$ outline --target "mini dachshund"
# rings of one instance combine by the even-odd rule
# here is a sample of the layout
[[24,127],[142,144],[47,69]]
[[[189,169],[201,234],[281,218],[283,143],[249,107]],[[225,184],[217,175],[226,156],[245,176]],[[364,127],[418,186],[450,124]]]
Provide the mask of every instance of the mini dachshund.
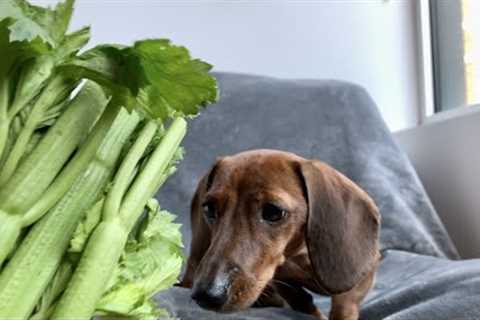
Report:
[[360,304],[372,286],[380,259],[378,238],[380,222],[380,214],[374,202],[365,191],[339,172],[321,161],[305,159],[294,154],[275,150],[252,150],[219,159],[199,183],[191,204],[192,239],[191,250],[185,273],[180,285],[192,289],[192,297],[201,307],[219,312],[233,312],[253,306],[289,306],[294,310],[325,319],[306,289],[315,293],[331,296],[332,304],[329,320],[356,320],[359,316]]

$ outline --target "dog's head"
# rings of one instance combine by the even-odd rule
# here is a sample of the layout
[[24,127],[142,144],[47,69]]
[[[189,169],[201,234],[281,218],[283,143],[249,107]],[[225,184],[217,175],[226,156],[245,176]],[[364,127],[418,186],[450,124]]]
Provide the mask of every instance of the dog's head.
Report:
[[375,265],[378,253],[378,239],[379,215],[376,206],[367,194],[347,178],[325,164],[318,161],[307,160],[290,153],[270,150],[255,150],[220,159],[200,182],[192,203],[192,248],[189,263],[195,265],[192,297],[202,307],[225,312],[243,309],[255,302],[279,266],[306,246],[314,272],[312,278],[324,291],[334,294],[348,291],[364,277]]

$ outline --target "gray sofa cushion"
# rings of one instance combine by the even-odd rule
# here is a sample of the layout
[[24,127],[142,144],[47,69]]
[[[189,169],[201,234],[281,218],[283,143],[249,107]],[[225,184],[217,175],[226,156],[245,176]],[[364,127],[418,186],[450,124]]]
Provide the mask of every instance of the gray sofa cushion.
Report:
[[[480,319],[480,259],[456,261],[393,250],[387,251],[378,271],[375,286],[369,293],[362,304],[360,319],[377,320],[476,320]],[[272,319],[281,320],[315,320],[316,318],[296,312],[287,308],[250,308],[244,311],[230,314],[222,314],[200,309],[190,297],[190,290],[182,288],[174,288],[158,294],[155,298],[159,305],[169,310],[172,315],[184,320],[202,320],[213,319],[246,320]],[[324,315],[328,315],[330,308],[330,298],[315,295],[315,303],[320,309]]]
[[308,158],[316,158],[325,161],[355,181],[373,197],[379,207],[382,217],[381,243],[382,249],[396,249],[434,256],[458,257],[456,251],[443,227],[410,163],[394,142],[374,103],[365,90],[358,86],[343,82],[326,80],[281,80],[265,77],[225,73],[217,73],[221,94],[220,102],[206,109],[199,117],[191,121],[188,134],[185,140],[186,155],[177,172],[162,188],[158,196],[162,206],[178,214],[183,227],[184,240],[188,251],[190,239],[189,203],[199,178],[210,168],[216,157],[254,148],[270,148],[287,150]]

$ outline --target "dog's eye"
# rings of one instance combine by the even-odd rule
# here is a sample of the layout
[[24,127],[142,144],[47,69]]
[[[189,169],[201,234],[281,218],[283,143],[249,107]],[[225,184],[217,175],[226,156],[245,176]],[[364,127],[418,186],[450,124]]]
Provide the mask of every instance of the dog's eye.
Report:
[[274,223],[278,222],[284,218],[286,216],[287,212],[283,209],[273,204],[269,203],[268,203],[263,206],[262,211],[262,219],[267,222],[270,223]]
[[210,223],[214,222],[217,218],[217,212],[214,204],[210,202],[208,202],[203,204],[203,209],[204,215],[208,222]]

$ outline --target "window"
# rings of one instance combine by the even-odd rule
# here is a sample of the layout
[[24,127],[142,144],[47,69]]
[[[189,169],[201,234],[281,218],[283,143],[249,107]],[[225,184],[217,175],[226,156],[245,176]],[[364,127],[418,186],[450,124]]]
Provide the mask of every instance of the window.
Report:
[[433,78],[433,91],[434,111],[437,112],[480,103],[480,21],[479,17],[480,9],[480,0],[430,0],[428,6],[430,18],[432,66]]

